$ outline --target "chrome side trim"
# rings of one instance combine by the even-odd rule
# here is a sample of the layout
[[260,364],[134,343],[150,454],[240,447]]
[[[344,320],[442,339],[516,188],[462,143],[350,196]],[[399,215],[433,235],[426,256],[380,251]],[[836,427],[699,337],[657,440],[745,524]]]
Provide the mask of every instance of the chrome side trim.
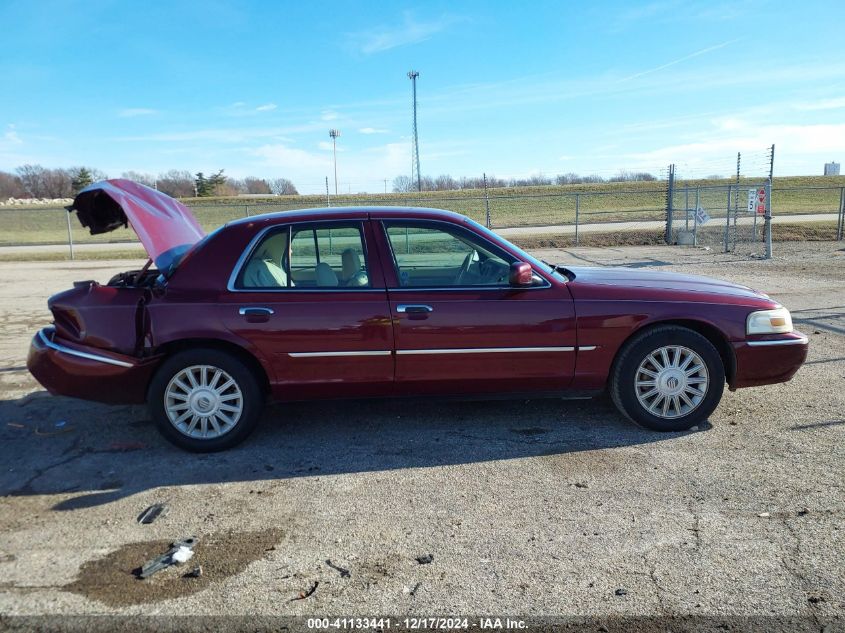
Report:
[[789,345],[807,345],[809,341],[807,337],[800,337],[802,338],[774,340],[752,341],[747,341],[747,344],[752,347],[774,346]]
[[130,363],[94,354],[78,351],[58,344],[47,338],[43,329],[37,333],[44,345],[59,352],[78,357],[103,363],[121,367],[130,368],[134,366]]
[[331,357],[344,357],[367,356],[388,356],[392,354],[392,350],[368,350],[364,351],[337,351],[333,352],[329,351],[323,352],[289,352],[288,356],[295,358]]
[[590,346],[581,346],[577,347],[578,351],[593,351],[597,349],[597,345],[592,345]]
[[422,349],[400,350],[395,351],[397,355],[425,355],[448,354],[474,354],[497,353],[519,353],[542,352],[570,352],[575,351],[576,347],[567,346],[565,347],[511,347],[489,348],[438,349]]

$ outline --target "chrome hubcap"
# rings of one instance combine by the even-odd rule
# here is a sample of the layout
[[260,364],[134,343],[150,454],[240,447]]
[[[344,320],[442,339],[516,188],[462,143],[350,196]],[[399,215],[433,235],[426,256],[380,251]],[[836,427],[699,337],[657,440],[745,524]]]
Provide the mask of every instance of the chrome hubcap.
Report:
[[659,417],[668,419],[681,417],[690,413],[700,405],[706,395],[709,384],[709,377],[706,365],[701,357],[691,349],[681,346],[664,346],[648,354],[638,367],[635,377],[635,390],[638,401],[650,413]]
[[185,368],[176,374],[167,385],[164,398],[165,410],[171,424],[184,435],[194,438],[211,439],[222,436],[236,426],[240,419],[243,409],[243,394],[235,381],[225,370],[209,365],[197,365]]

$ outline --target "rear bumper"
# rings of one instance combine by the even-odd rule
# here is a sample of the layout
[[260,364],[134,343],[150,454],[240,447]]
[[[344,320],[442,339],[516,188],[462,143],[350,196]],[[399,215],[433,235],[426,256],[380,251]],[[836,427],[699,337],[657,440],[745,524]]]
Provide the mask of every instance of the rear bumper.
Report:
[[137,404],[145,402],[148,384],[159,358],[140,359],[71,343],[56,337],[52,326],[41,330],[33,337],[27,360],[27,367],[31,373],[50,393],[113,404]]
[[785,382],[791,379],[807,358],[809,342],[806,336],[797,331],[789,334],[762,338],[755,340],[733,343],[736,361],[736,372],[732,388],[741,388]]

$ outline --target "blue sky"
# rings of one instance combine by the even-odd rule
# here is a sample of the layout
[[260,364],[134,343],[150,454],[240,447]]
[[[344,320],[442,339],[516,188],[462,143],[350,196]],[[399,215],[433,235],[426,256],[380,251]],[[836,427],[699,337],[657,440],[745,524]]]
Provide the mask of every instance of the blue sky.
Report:
[[91,165],[115,177],[126,169],[154,173],[173,168],[210,172],[223,168],[232,176],[290,177],[302,193],[322,191],[332,168],[329,127],[339,128],[338,177],[343,191],[381,191],[394,176],[410,172],[410,68],[418,69],[420,160],[424,174],[520,176],[571,172],[610,175],[621,169],[659,171],[673,161],[682,175],[730,174],[739,150],[746,154],[747,173],[762,172],[765,147],[777,144],[776,174],[818,174],[826,160],[845,160],[845,62],[842,44],[845,5],[835,2],[697,1],[667,0],[640,3],[530,2],[295,2],[157,1],[142,2],[0,0],[0,170],[29,162],[52,166]]

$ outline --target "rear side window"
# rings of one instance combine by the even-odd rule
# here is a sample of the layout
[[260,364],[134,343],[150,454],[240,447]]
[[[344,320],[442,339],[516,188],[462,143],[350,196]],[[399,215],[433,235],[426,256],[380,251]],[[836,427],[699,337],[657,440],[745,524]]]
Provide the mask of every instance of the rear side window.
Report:
[[255,248],[239,274],[237,287],[241,289],[320,289],[324,288],[357,289],[370,287],[363,237],[360,224],[321,224],[311,225],[294,225],[269,233]]

